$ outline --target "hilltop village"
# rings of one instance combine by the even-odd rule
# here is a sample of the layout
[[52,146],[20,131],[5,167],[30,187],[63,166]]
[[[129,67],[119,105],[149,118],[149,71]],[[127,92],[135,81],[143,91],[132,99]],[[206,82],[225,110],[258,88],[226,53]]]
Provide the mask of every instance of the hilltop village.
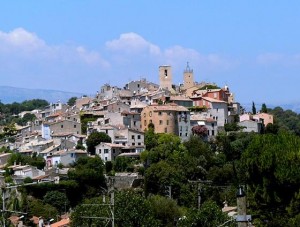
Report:
[[160,66],[158,72],[159,84],[155,84],[145,79],[131,81],[122,88],[106,84],[100,87],[99,92],[93,97],[77,97],[73,106],[59,102],[51,104],[44,109],[40,109],[18,113],[21,118],[27,113],[35,114],[36,119],[25,126],[16,125],[17,135],[15,143],[7,144],[11,150],[16,150],[22,154],[31,155],[35,152],[44,157],[48,168],[62,164],[67,166],[75,161],[77,157],[88,154],[74,149],[79,142],[85,146],[86,139],[93,131],[104,132],[112,138],[111,143],[102,143],[97,146],[96,153],[104,161],[114,161],[118,155],[138,155],[145,149],[144,138],[144,132],[148,129],[149,124],[153,124],[155,133],[170,133],[178,136],[185,142],[198,128],[202,133],[202,137],[206,140],[212,140],[220,131],[224,131],[225,124],[237,123],[244,132],[259,132],[269,124],[273,124],[273,116],[266,113],[245,113],[239,102],[236,101],[228,86],[221,87],[212,83],[195,83],[193,70],[188,65],[183,73],[183,84],[176,86],[172,84],[172,66]]
[[[172,79],[172,66],[164,65],[158,68],[159,85],[144,79],[131,81],[122,88],[108,84],[102,85],[94,97],[72,97],[68,103],[52,103],[42,108],[17,113],[16,117],[22,119],[29,115],[35,116],[23,125],[15,124],[1,128],[1,133],[11,134],[11,138],[2,140],[0,146],[14,152],[1,152],[0,157],[0,162],[3,172],[9,171],[9,175],[3,174],[1,178],[2,185],[6,185],[4,191],[8,190],[7,183],[17,185],[50,182],[60,184],[62,180],[76,178],[72,174],[77,167],[89,163],[77,161],[83,158],[100,158],[106,169],[105,179],[108,183],[113,176],[114,189],[143,188],[143,184],[147,186],[147,182],[143,182],[145,168],[151,168],[151,164],[168,158],[166,154],[153,158],[150,151],[170,140],[170,146],[177,144],[171,152],[182,149],[181,144],[191,142],[191,136],[196,136],[197,140],[212,143],[219,134],[234,131],[249,133],[262,133],[267,126],[273,124],[273,115],[264,112],[248,113],[241,106],[228,86],[220,87],[215,83],[196,82],[193,70],[187,65],[183,72],[183,84],[174,85]],[[166,183],[157,183],[160,188],[152,188],[148,184],[148,192],[163,194],[166,186],[170,198],[177,198],[179,204],[189,206],[180,196],[184,186],[173,185]],[[199,183],[200,176],[206,176],[205,170],[196,170],[200,164],[194,163],[195,169],[182,181],[188,183],[192,180]],[[32,211],[32,222],[42,223],[45,219]],[[230,207],[226,204],[224,208],[225,213],[236,211],[236,206]],[[62,218],[63,225],[55,226],[66,226],[70,224],[70,216]],[[108,184],[101,185],[97,188],[108,188]],[[172,135],[167,137],[162,136],[158,139],[155,135]],[[92,184],[84,179],[81,184]],[[16,223],[21,222],[20,218],[16,217]],[[73,198],[71,190],[67,196]],[[149,135],[153,135],[153,145]],[[142,160],[132,162],[127,160]],[[200,159],[201,165],[206,166]],[[67,215],[66,204],[64,210]],[[100,138],[96,138],[97,132]],[[219,153],[213,152],[213,156]],[[88,175],[87,179],[93,179]]]

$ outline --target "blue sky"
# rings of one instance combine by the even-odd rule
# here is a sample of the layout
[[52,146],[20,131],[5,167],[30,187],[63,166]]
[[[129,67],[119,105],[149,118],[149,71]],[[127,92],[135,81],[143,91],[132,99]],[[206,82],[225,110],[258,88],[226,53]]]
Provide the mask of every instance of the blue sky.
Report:
[[173,69],[173,83],[177,84],[182,82],[182,73],[188,61],[194,70],[195,80],[200,81],[214,82],[221,86],[228,85],[238,101],[245,103],[253,102],[272,104],[283,104],[297,102],[299,98],[298,87],[300,80],[300,2],[291,0],[287,1],[256,0],[246,1],[235,0],[227,1],[202,1],[198,0],[180,1],[143,1],[51,0],[36,1],[30,0],[22,1],[11,0],[0,2],[0,85],[17,86],[15,87],[53,89],[86,93],[90,95],[95,94],[103,83],[122,86],[129,81],[145,77],[152,82],[158,82],[158,65],[170,64]]

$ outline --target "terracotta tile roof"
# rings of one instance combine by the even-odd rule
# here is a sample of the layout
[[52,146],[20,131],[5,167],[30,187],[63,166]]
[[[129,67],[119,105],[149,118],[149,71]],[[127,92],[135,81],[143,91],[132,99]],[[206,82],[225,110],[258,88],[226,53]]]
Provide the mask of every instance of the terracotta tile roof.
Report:
[[202,97],[202,99],[213,103],[227,103],[225,101],[212,98],[206,97]]
[[154,104],[148,107],[155,109],[153,110],[155,111],[182,111],[189,112],[189,110],[185,107],[177,105],[178,104],[170,103],[172,104],[162,105]]
[[125,147],[121,144],[105,143],[102,144],[104,144],[111,147],[123,148]]
[[182,96],[171,96],[170,99],[172,101],[192,101],[190,98]]
[[70,220],[68,217],[67,219],[63,219],[58,222],[51,224],[50,227],[65,227],[70,226]]

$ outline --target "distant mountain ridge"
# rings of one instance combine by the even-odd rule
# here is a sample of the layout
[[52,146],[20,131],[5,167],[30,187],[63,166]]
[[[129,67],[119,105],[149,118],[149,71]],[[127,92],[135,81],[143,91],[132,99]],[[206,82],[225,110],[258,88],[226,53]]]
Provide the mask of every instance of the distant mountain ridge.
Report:
[[2,103],[6,104],[16,102],[22,102],[26,100],[38,99],[42,99],[46,100],[51,103],[56,102],[59,100],[64,103],[66,103],[70,97],[80,97],[84,94],[80,93],[54,90],[38,89],[33,89],[21,88],[6,86],[0,86],[0,99]]

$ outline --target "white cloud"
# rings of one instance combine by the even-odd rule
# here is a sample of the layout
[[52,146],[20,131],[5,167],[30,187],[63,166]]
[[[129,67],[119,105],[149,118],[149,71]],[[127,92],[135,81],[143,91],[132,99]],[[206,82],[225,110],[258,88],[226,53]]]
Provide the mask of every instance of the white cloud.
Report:
[[13,48],[25,51],[33,51],[45,47],[45,42],[37,37],[34,33],[31,33],[22,28],[17,28],[12,31],[8,33],[7,33],[0,31],[0,50],[4,50],[8,51],[9,49]]
[[147,41],[142,37],[139,35],[135,33],[131,32],[132,33],[125,33],[120,35],[119,39],[115,39],[111,41],[106,42],[106,46],[109,50],[116,51],[120,51],[125,53],[129,53],[138,54],[142,52],[147,52],[152,55],[156,55],[160,54],[160,48],[157,46]]
[[24,61],[31,61],[33,60],[37,62],[42,61],[54,61],[64,63],[78,63],[96,66],[105,67],[109,67],[109,63],[100,56],[100,54],[94,51],[87,51],[84,47],[80,46],[60,45],[55,46],[47,45],[45,41],[39,38],[36,34],[29,32],[22,28],[17,28],[12,31],[7,33],[0,31],[0,55],[13,59],[15,57]]
[[164,49],[162,49],[158,46],[148,41],[141,36],[135,33],[127,33],[121,34],[119,38],[106,42],[106,46],[108,50],[112,53],[114,59],[119,63],[127,64],[131,61],[125,56],[129,54],[138,58],[145,57],[149,60],[153,62],[157,62],[159,64],[169,64],[175,67],[183,67],[187,61],[191,62],[195,65],[198,65],[208,70],[226,70],[230,69],[234,67],[238,64],[238,61],[216,54],[201,54],[196,50],[189,48],[185,48],[181,46],[177,45]]

